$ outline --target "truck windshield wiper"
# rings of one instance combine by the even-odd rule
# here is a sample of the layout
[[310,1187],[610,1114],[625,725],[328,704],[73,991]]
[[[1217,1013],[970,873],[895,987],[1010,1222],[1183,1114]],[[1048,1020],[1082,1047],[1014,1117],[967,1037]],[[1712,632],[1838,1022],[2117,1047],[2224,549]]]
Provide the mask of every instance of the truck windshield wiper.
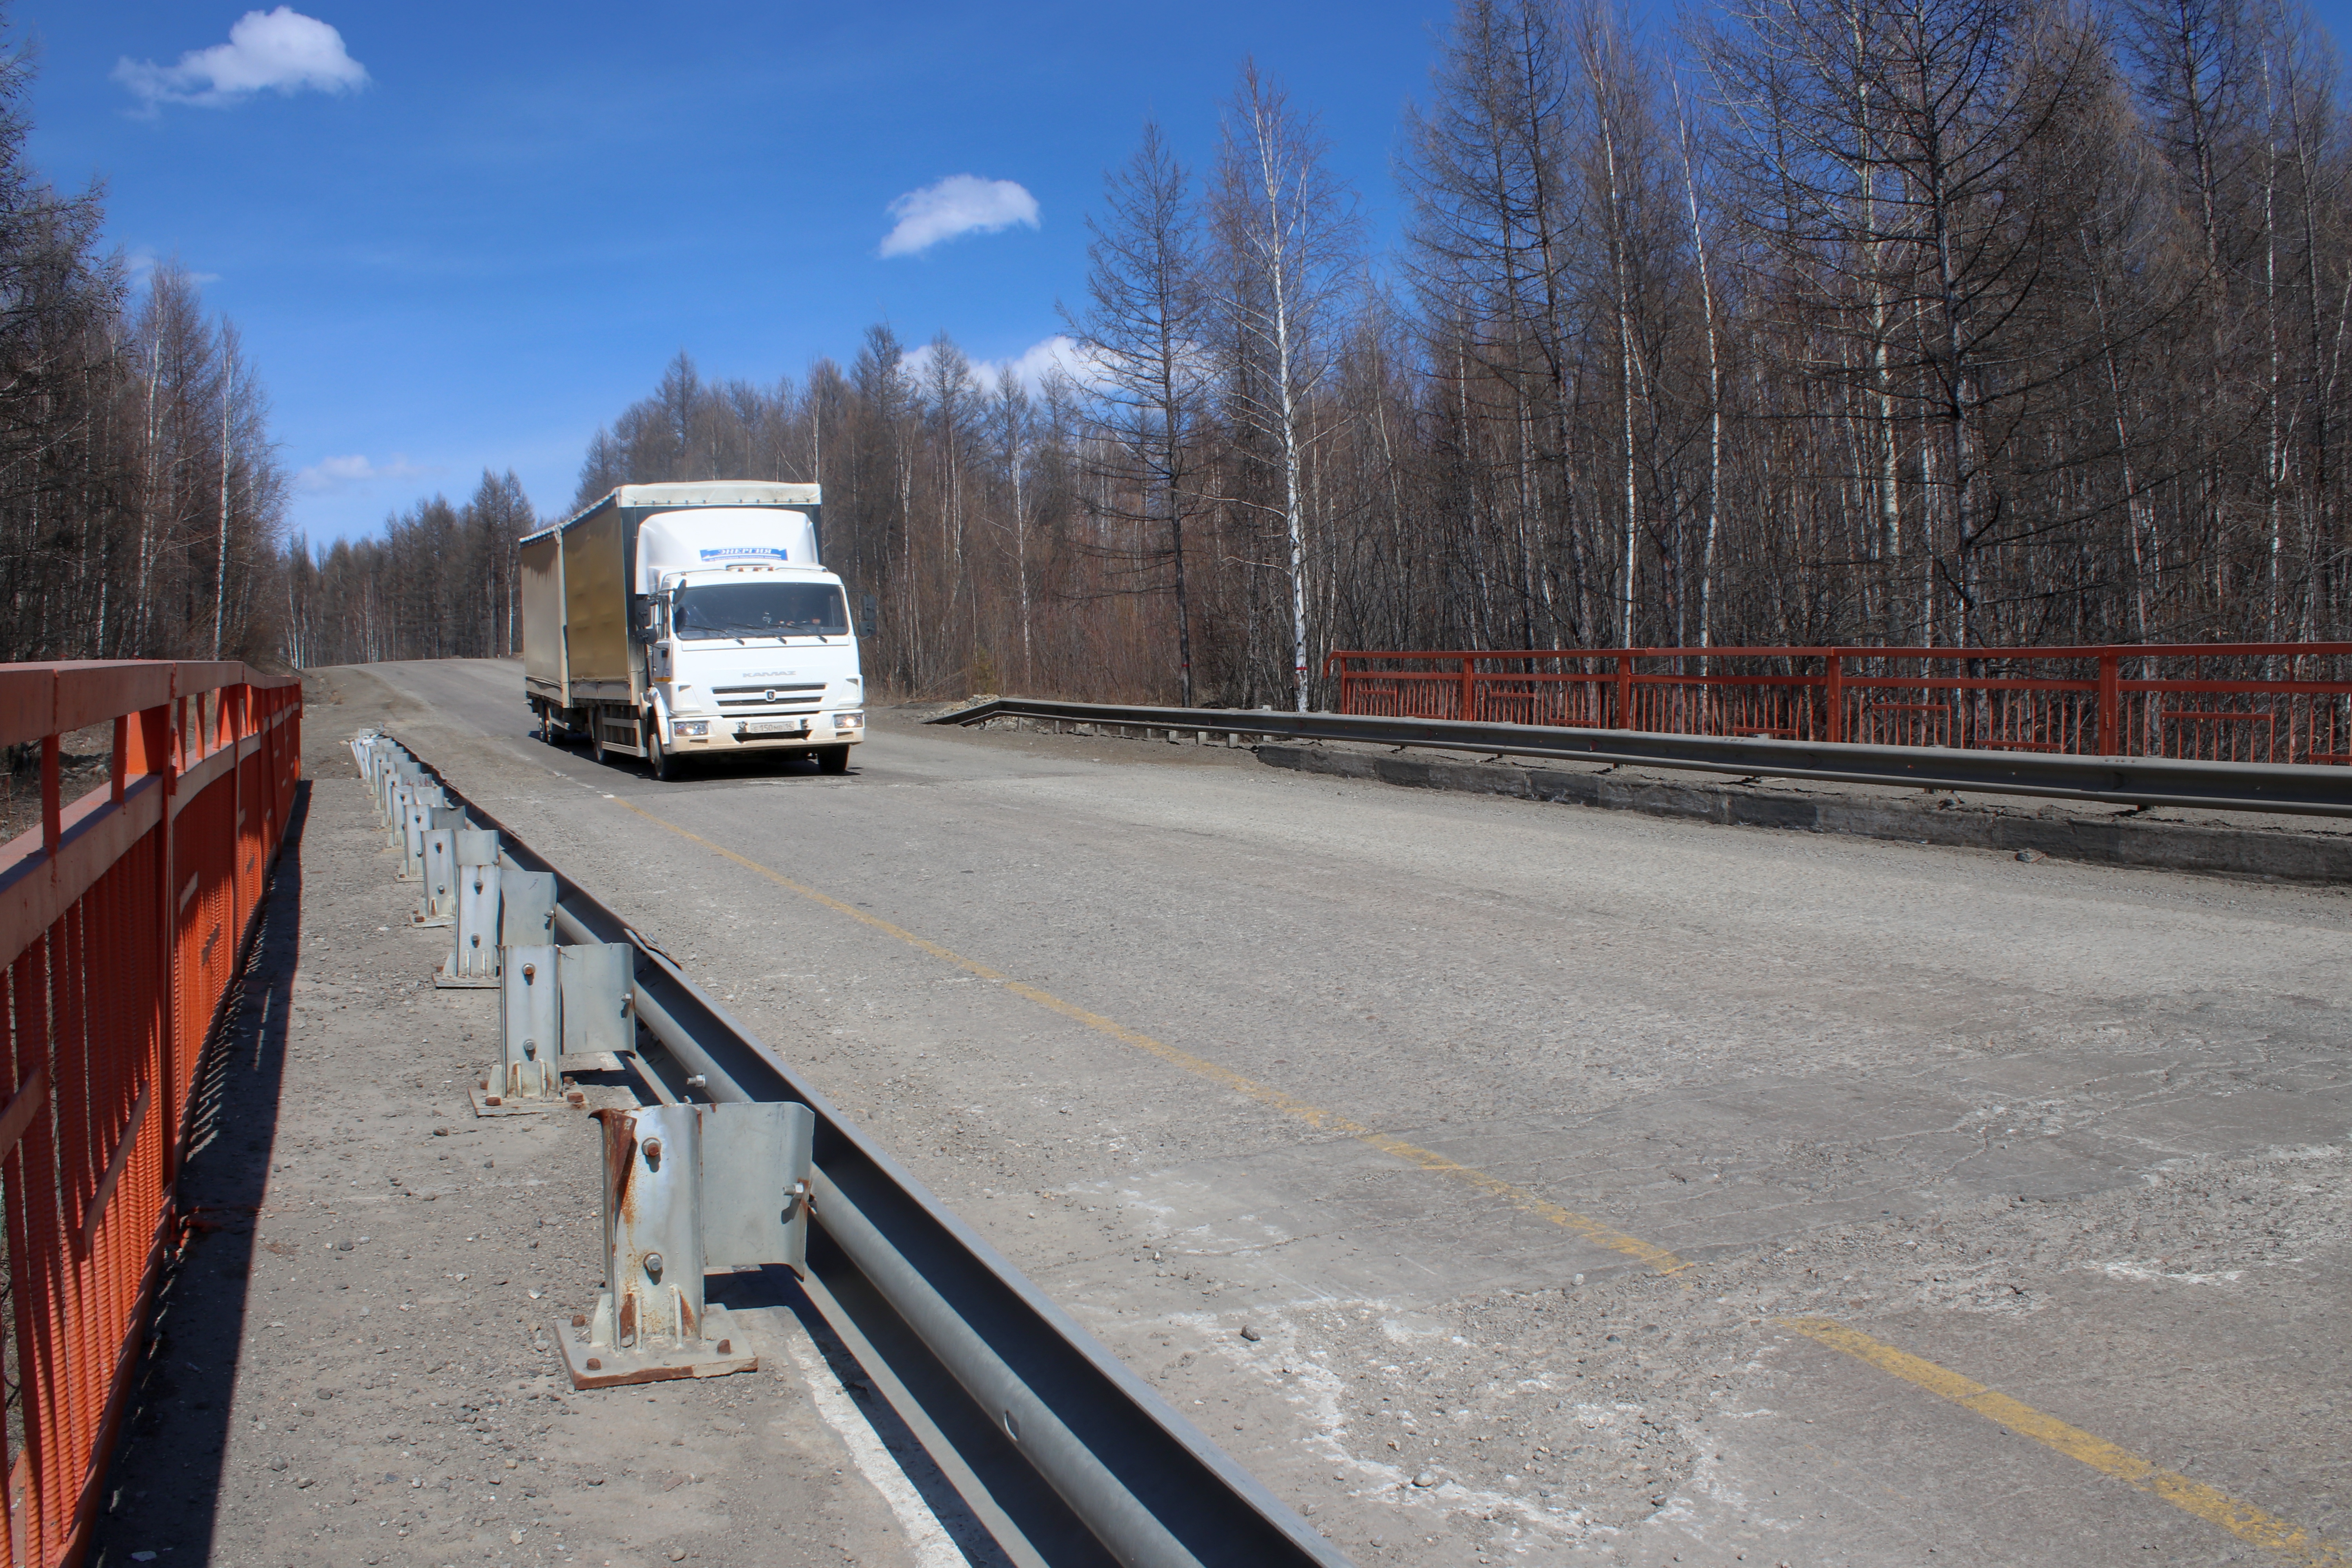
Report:
[[751,637],[789,638],[794,637],[813,637],[823,642],[834,635],[847,636],[846,632],[829,633],[819,629],[775,626],[721,626],[699,625],[680,634],[688,640],[709,640],[719,637],[730,637],[740,642]]

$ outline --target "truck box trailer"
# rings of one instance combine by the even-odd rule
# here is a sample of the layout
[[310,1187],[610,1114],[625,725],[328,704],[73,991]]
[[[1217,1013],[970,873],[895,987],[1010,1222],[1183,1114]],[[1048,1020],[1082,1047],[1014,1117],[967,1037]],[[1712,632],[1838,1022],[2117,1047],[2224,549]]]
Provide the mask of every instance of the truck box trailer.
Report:
[[623,486],[565,522],[524,538],[520,547],[525,695],[549,741],[588,740],[600,762],[612,752],[643,757],[665,778],[686,758],[751,751],[813,756],[825,772],[841,773],[865,730],[862,673],[842,581],[821,565],[818,485],[714,481]]

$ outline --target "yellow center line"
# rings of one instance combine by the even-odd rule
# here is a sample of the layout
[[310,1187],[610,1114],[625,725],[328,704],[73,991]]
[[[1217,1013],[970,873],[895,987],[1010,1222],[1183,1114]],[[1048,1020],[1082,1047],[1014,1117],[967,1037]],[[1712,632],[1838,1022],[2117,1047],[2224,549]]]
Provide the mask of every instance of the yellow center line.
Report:
[[614,795],[617,805],[800,896],[908,944],[935,958],[981,978],[1002,983],[1004,991],[1318,1130],[1339,1133],[1397,1159],[1457,1181],[1574,1234],[1587,1241],[1646,1264],[1661,1274],[1675,1274],[1693,1266],[1667,1250],[1444,1154],[1390,1135],[1134,1029],[983,964],[814,888],[803,884]]
[[[1150,1037],[971,959],[614,796],[615,804],[813,902],[880,931],[1055,1014],[1319,1130],[1338,1132],[1399,1160],[1465,1184],[1595,1244],[1645,1263],[1661,1274],[1677,1274],[1695,1266],[1675,1254],[1444,1154],[1412,1144]],[[2165,1501],[2304,1568],[2352,1568],[2346,1548],[2279,1517],[2152,1462],[1949,1370],[1828,1319],[1778,1320],[1785,1326],[1913,1384]]]
[[1884,1343],[1850,1327],[1822,1318],[1777,1320],[1780,1324],[1960,1405],[2073,1459],[2158,1498],[2292,1563],[2316,1568],[2352,1568],[2352,1556],[2345,1547],[2211,1487],[2160,1467],[2117,1446],[1941,1366]]

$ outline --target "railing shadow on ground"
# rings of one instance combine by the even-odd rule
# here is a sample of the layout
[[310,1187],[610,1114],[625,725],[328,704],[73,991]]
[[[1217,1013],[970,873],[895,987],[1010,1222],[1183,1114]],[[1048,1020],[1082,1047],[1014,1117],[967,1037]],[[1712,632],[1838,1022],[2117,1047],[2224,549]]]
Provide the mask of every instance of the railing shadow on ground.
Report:
[[92,1568],[128,1563],[133,1553],[172,1548],[179,1562],[208,1560],[214,1544],[246,1323],[257,1218],[264,1200],[281,1114],[291,990],[300,952],[303,842],[312,785],[300,783],[240,974],[206,1042],[194,1086],[180,1185],[180,1247],[166,1268],[85,1561]]

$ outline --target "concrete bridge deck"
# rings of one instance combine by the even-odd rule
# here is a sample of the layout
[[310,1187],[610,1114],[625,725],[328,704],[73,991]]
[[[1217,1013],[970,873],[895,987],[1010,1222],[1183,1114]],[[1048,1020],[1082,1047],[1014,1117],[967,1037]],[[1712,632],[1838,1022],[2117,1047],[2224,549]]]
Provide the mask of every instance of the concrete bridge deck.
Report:
[[[2339,1562],[2352,1521],[2347,1486],[2352,989],[2347,892],[1677,822],[1280,773],[1239,753],[1032,734],[940,732],[883,711],[848,778],[737,766],[669,785],[530,739],[513,664],[454,662],[316,672],[309,697],[315,745],[379,721],[684,963],[1092,1330],[1360,1561],[1408,1563]],[[338,1124],[382,1140],[362,1184],[438,1176],[426,1121],[464,1112],[447,1070],[388,1083],[405,1118],[281,1107],[272,1162],[334,1159]],[[751,1563],[814,1515],[736,1468],[694,1516],[696,1552]],[[310,982],[377,987],[395,955],[348,916],[300,961]],[[841,1430],[787,1420],[731,1451],[822,1478]],[[544,1194],[496,1210],[501,1228],[549,1212],[575,1238],[594,1208],[556,1177],[558,1132],[468,1131],[548,1143]],[[919,1548],[870,1483],[836,1528],[862,1562]],[[520,1279],[513,1232],[482,1254],[497,1279]],[[384,1563],[442,1562],[411,1537],[377,1543]],[[307,1521],[307,1498],[262,1491],[254,1506]],[[564,1559],[635,1561],[571,1537]],[[595,1428],[586,1395],[562,1431]]]

